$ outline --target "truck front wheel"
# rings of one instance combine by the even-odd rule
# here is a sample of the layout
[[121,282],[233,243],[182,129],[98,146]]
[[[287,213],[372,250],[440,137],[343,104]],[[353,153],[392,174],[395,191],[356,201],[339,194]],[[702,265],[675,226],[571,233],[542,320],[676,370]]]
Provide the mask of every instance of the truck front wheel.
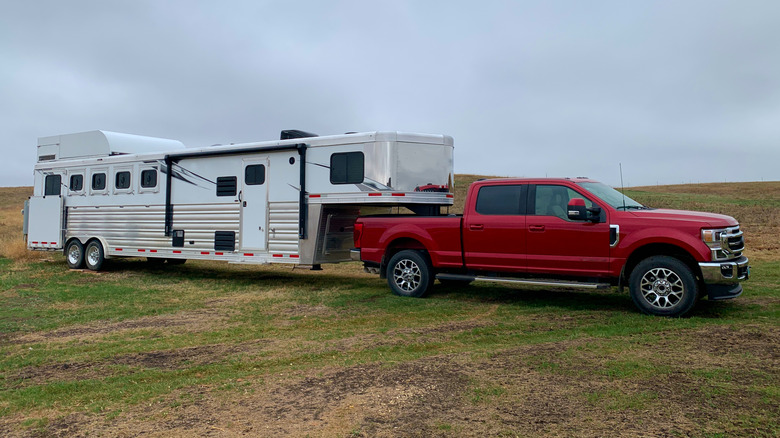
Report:
[[394,294],[401,296],[414,297],[422,297],[432,285],[434,278],[431,271],[430,265],[426,257],[421,252],[413,250],[403,250],[393,256],[388,264],[386,274],[389,285]]
[[673,257],[665,256],[652,256],[640,262],[632,271],[629,280],[630,295],[635,304],[643,313],[661,316],[678,317],[688,312],[695,305],[698,295],[698,289],[696,280],[692,271],[685,263]]

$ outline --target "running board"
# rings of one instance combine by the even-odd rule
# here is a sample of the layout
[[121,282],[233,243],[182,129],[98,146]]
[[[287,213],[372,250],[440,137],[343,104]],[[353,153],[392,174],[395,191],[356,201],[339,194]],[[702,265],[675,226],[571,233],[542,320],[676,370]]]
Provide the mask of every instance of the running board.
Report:
[[484,281],[510,283],[531,285],[552,286],[591,289],[606,289],[612,286],[607,283],[598,283],[567,281],[562,281],[538,279],[528,279],[478,276],[474,276],[454,274],[443,274],[437,274],[436,278],[440,280],[473,281]]

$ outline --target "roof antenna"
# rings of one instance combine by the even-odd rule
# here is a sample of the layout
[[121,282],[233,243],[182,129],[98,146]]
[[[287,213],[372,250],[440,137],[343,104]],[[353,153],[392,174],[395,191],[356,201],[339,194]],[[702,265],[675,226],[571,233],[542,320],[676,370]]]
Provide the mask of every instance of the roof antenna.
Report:
[[621,186],[621,192],[623,196],[623,210],[626,210],[625,196],[625,192],[623,180],[622,165],[622,163],[619,163],[620,172]]

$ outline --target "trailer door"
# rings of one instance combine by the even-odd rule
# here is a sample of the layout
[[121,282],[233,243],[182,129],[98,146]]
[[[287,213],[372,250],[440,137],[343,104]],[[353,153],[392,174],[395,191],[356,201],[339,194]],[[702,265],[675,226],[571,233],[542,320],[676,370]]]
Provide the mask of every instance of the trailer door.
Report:
[[242,189],[240,194],[241,210],[240,245],[242,250],[266,250],[267,242],[268,182],[268,157],[243,159],[243,180]]
[[28,248],[45,249],[61,249],[63,246],[63,200],[61,196],[57,195],[51,196],[34,196],[30,198],[29,203],[28,244]]

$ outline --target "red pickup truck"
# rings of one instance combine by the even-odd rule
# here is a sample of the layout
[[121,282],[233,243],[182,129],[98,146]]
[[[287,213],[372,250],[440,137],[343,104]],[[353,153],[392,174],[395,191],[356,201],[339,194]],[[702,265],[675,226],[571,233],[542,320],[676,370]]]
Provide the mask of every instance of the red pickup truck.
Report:
[[421,297],[428,291],[437,277],[442,283],[461,284],[482,280],[587,288],[628,287],[633,301],[642,312],[661,316],[680,316],[689,311],[701,297],[716,300],[735,298],[743,292],[740,281],[749,279],[748,259],[742,255],[744,240],[738,223],[733,217],[708,213],[649,208],[594,180],[580,179],[494,179],[477,181],[469,187],[463,215],[388,215],[359,217],[355,223],[352,259],[362,261],[366,269],[386,278],[392,291],[401,296]]

